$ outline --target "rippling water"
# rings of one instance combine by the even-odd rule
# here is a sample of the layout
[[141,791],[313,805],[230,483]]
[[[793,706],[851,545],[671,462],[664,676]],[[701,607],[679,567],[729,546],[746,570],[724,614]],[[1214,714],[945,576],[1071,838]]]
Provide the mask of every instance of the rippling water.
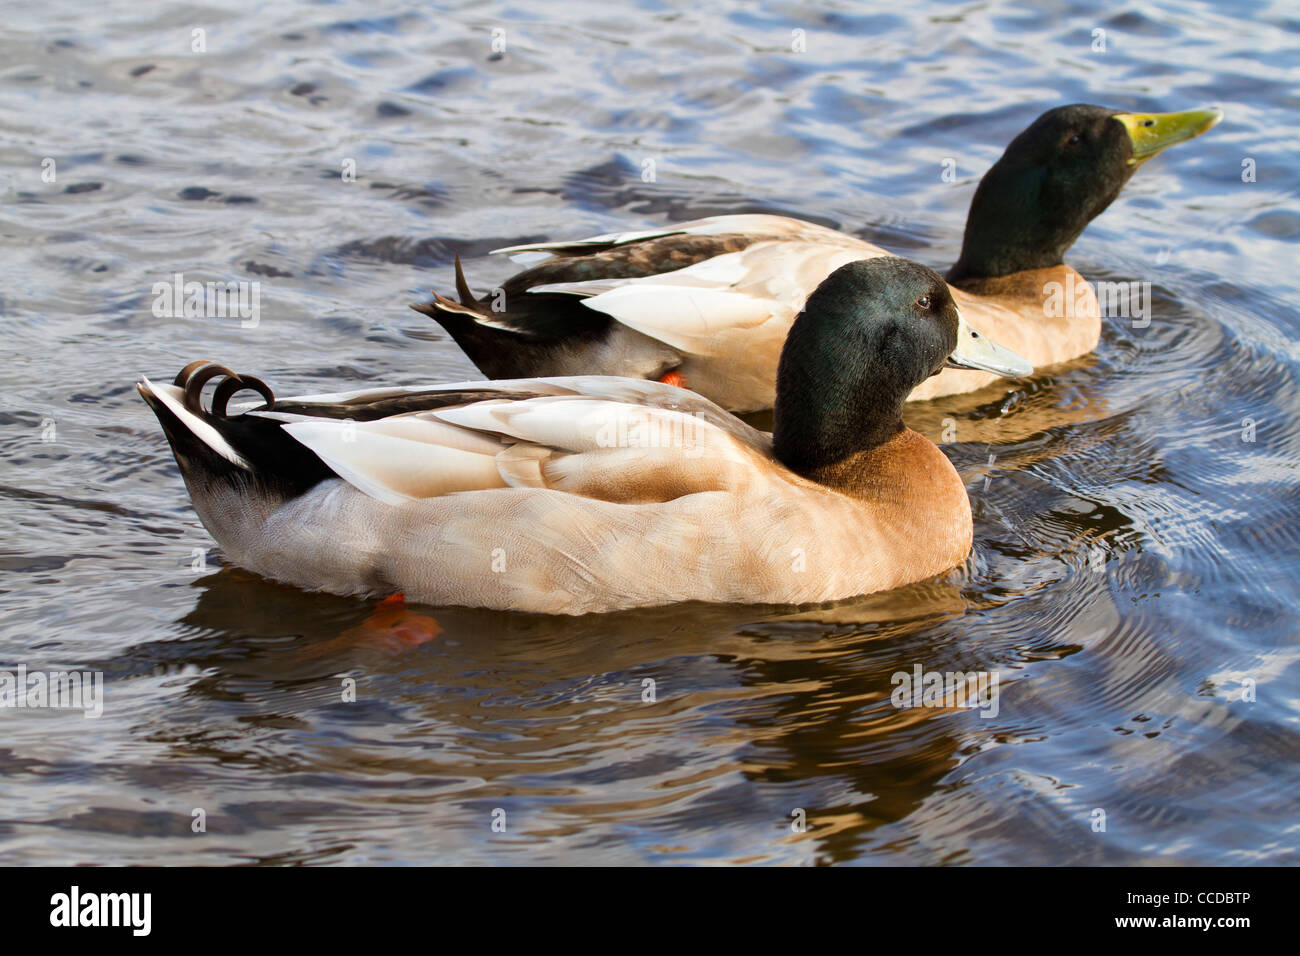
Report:
[[[1166,3],[1095,9],[1084,3],[772,4],[465,3],[436,9],[383,3],[145,5],[112,0],[7,10],[0,28],[0,331],[4,344],[0,414],[0,667],[102,669],[107,693],[100,720],[60,711],[0,710],[0,860],[11,863],[451,862],[1296,863],[1300,548],[1296,165],[1300,20],[1287,5]],[[422,608],[405,642],[376,628],[374,605],[293,591],[226,567],[192,510],[157,423],[131,387],[141,373],[165,379],[193,357],[210,357],[265,376],[280,394],[376,381],[407,384],[475,375],[453,344],[405,303],[449,282],[455,252],[479,289],[511,272],[488,248],[727,212],[778,211],[833,224],[938,267],[954,260],[973,183],[1040,110],[1075,101],[1160,111],[1219,104],[1228,118],[1208,135],[1149,162],[1074,248],[1070,262],[1091,278],[1152,282],[1151,324],[1109,319],[1097,354],[1030,383],[909,409],[910,424],[945,445],[971,489],[977,544],[968,565],[944,578],[821,612],[694,606],[575,620]],[[179,271],[188,279],[260,281],[260,321],[155,318],[151,288]],[[891,675],[922,668],[997,673],[999,711],[893,708]]]

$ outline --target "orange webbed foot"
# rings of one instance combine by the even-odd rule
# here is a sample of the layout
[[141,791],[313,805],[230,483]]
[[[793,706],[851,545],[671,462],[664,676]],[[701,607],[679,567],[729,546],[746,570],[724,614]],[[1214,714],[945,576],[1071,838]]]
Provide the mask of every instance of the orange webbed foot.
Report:
[[380,601],[369,616],[360,624],[344,631],[335,638],[315,646],[303,654],[303,658],[314,658],[337,652],[363,648],[391,654],[398,654],[431,641],[444,631],[435,618],[413,612],[407,606],[403,595],[399,593],[388,596]]

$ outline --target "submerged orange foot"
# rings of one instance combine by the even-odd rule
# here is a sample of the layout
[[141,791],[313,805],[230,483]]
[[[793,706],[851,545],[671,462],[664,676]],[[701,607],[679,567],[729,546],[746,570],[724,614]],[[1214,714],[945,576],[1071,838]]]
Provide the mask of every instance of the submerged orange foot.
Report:
[[658,379],[659,382],[683,388],[687,388],[685,377],[680,371],[675,370],[666,373]]
[[383,599],[372,614],[358,627],[347,633],[356,636],[357,642],[395,653],[428,642],[443,632],[435,618],[414,613],[407,608],[404,596],[399,592]]
[[433,617],[414,613],[408,609],[403,595],[398,593],[381,600],[370,616],[360,624],[344,631],[337,637],[314,647],[301,656],[305,658],[314,658],[342,651],[363,648],[391,654],[398,654],[429,642],[444,631]]

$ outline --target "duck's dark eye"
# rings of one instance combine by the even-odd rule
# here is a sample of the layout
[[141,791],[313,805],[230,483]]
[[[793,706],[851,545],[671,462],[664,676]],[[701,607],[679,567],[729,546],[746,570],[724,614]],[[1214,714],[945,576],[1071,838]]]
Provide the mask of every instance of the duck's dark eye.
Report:
[[927,295],[923,295],[917,300],[916,304],[922,309],[929,310],[931,306],[931,298]]
[[1079,144],[1081,137],[1077,134],[1071,134],[1066,141],[1066,146],[1073,146]]
[[1155,120],[1147,118],[1142,122],[1142,126],[1147,127],[1151,127],[1155,125]]

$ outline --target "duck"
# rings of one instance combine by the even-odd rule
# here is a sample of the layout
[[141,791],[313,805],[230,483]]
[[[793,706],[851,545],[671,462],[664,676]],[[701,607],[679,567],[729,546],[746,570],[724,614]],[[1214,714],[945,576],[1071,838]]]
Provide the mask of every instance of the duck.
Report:
[[[494,252],[541,260],[483,297],[474,296],[456,256],[457,301],[434,292],[432,301],[410,306],[439,323],[483,374],[490,378],[588,374],[606,374],[660,380],[691,388],[734,413],[771,410],[781,346],[805,299],[828,274],[852,260],[890,254],[880,246],[820,225],[776,215],[721,215],[650,230],[606,234],[584,239],[510,246]],[[1015,138],[981,180],[972,197],[959,260],[945,273],[952,295],[969,324],[1042,368],[1088,354],[1099,344],[1101,316],[1095,291],[1063,258],[1087,224],[1109,206],[1138,167],[1168,147],[1202,134],[1223,117],[1217,108],[1165,113],[1133,113],[1081,103],[1047,110]],[[978,390],[998,380],[990,373],[951,369],[920,386],[909,398],[923,400]]]
[[[1028,362],[967,326],[943,278],[925,266],[893,256],[845,263],[822,281],[792,325],[779,362],[773,433],[761,432],[698,393],[666,383],[628,377],[566,376],[380,388],[279,399],[262,379],[202,360],[189,363],[169,385],[142,378],[137,389],[159,420],[200,519],[231,562],[275,581],[303,588],[368,598],[396,595],[420,604],[573,615],[691,602],[785,605],[818,604],[888,589],[945,572],[964,561],[973,543],[970,503],[962,480],[941,449],[903,424],[902,413],[907,394],[946,366],[1019,376],[1033,374]],[[231,397],[247,388],[262,398],[230,409]]]

